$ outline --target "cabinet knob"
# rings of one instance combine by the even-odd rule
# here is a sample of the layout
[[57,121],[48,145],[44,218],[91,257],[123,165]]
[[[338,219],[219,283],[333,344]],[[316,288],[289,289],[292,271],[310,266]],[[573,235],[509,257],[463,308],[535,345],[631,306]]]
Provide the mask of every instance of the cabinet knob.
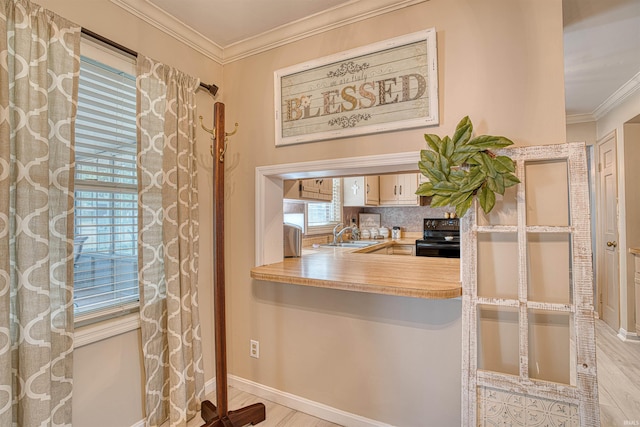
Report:
[[607,244],[607,247],[615,247],[613,248],[617,247],[617,242],[615,241],[609,241],[605,244]]

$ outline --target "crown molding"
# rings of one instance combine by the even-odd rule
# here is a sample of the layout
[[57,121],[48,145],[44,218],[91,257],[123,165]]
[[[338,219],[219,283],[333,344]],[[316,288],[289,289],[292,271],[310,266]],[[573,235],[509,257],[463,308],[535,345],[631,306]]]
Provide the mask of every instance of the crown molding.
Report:
[[428,0],[355,0],[284,25],[250,38],[225,46],[224,51],[224,64],[229,63],[312,36],[380,15],[410,6],[428,1]]
[[156,28],[218,63],[223,64],[223,48],[203,35],[153,4],[147,0],[109,0],[114,4],[118,6]]
[[603,117],[612,110],[623,102],[627,98],[636,92],[640,87],[640,72],[634,75],[634,76],[611,95],[601,104],[596,108],[592,114],[598,120]]
[[579,114],[567,115],[566,118],[566,124],[575,124],[591,122],[595,122],[596,120],[595,116],[591,113],[586,113],[584,114]]
[[430,0],[354,0],[327,10],[281,26],[261,34],[223,47],[217,44],[147,0],[109,0],[114,4],[204,55],[222,65],[238,60],[315,35],[376,16],[417,4],[425,2]]
[[566,124],[573,124],[598,121],[620,104],[630,96],[640,89],[640,71],[625,83],[597,107],[593,112],[589,113],[569,115],[566,116]]

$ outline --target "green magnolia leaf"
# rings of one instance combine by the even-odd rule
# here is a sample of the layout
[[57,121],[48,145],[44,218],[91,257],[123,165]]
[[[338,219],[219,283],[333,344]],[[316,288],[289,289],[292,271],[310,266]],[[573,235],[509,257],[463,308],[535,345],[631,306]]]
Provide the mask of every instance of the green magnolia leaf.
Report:
[[425,165],[426,162],[419,162],[419,168],[422,173],[426,176],[433,182],[446,181],[447,178],[442,171],[441,171],[433,165]]
[[436,153],[434,151],[428,150],[421,150],[420,155],[421,157],[421,161],[430,161],[431,163],[435,162],[436,157]]
[[497,156],[494,160],[494,166],[499,173],[511,172],[515,172],[515,166],[513,160],[506,156]]
[[447,181],[439,181],[441,182],[433,183],[433,187],[437,194],[445,194],[455,192],[457,192],[459,188],[457,185],[451,182]]
[[459,217],[463,217],[467,211],[468,211],[472,204],[473,200],[473,194],[466,199],[460,203],[455,206],[456,214]]
[[482,209],[487,213],[495,207],[496,194],[504,194],[505,189],[521,182],[514,174],[516,164],[506,155],[496,156],[491,150],[501,149],[514,143],[510,140],[501,136],[484,135],[472,138],[473,126],[469,117],[465,117],[458,124],[452,139],[448,136],[441,138],[436,135],[428,134],[424,137],[431,150],[421,150],[418,166],[422,174],[429,178],[430,182],[421,184],[415,194],[431,196],[431,207],[454,206],[458,216],[462,217],[472,205],[474,196],[477,195]]
[[464,145],[460,146],[456,149],[456,153],[462,153],[470,155],[479,152],[483,150],[483,148],[470,142]]
[[489,188],[490,189],[495,192],[499,194],[504,194],[505,189],[504,185],[504,181],[502,175],[498,175],[496,178],[490,177],[492,176],[487,177],[487,184]]
[[461,186],[460,191],[466,192],[469,191],[473,191],[480,187],[484,183],[486,179],[486,175],[480,168],[476,167],[477,168],[473,168],[468,177],[467,183],[463,186]]
[[507,173],[503,175],[505,189],[506,188],[516,185],[521,181],[514,175],[510,173]]
[[513,144],[512,141],[504,137],[500,136],[483,135],[472,139],[469,144],[479,147],[483,150],[487,150],[498,149],[506,147]]
[[461,187],[465,184],[467,180],[467,176],[464,172],[460,173],[453,173],[457,171],[452,171],[449,176],[449,181],[455,184],[459,187]]
[[433,183],[429,182],[423,182],[425,183],[421,183],[416,191],[415,195],[426,196],[433,196],[435,193],[433,189]]
[[467,164],[473,166],[481,164],[472,156],[469,156],[466,161]]
[[439,152],[440,148],[440,146],[442,142],[439,136],[432,134],[425,134],[424,137],[426,141],[430,148],[434,151]]
[[452,139],[456,147],[462,145],[466,144],[470,140],[473,130],[473,126],[468,116],[466,116],[457,124],[456,130]]
[[447,206],[449,205],[450,197],[448,196],[444,196],[437,194],[432,197],[430,206],[435,207],[442,207]]
[[465,200],[473,195],[473,191],[470,191],[466,192],[458,192],[452,195],[450,199],[450,205],[455,206],[465,201]]
[[481,207],[485,213],[489,213],[493,208],[495,204],[496,198],[495,193],[490,189],[486,186],[483,186],[479,192],[478,195],[479,202]]
[[428,160],[424,160],[426,161],[421,161],[418,163],[419,167],[419,168],[422,172],[424,168],[425,169],[427,170],[430,169],[434,167],[434,163]]
[[455,145],[451,139],[447,136],[447,137],[443,138],[439,153],[442,156],[449,158],[453,153],[455,149]]
[[439,159],[439,168],[447,177],[450,173],[450,163],[447,157],[441,155]]
[[456,166],[464,164],[470,156],[470,154],[468,153],[461,153],[457,151],[451,156],[451,164]]
[[480,162],[480,166],[487,175],[493,178],[497,177],[497,172],[493,165],[493,161],[491,157],[487,154],[484,152],[480,152],[482,153],[477,153],[479,154]]

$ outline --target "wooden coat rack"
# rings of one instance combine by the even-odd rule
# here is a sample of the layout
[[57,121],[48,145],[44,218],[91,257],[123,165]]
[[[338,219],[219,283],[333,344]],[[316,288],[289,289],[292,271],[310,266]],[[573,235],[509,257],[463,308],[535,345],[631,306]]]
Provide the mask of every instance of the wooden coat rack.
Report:
[[227,382],[226,345],[225,296],[224,223],[224,161],[227,137],[236,134],[237,128],[231,133],[225,133],[225,111],[223,103],[218,102],[214,103],[214,129],[208,129],[201,123],[202,128],[213,136],[211,151],[214,158],[214,193],[213,197],[214,211],[214,266],[214,317],[216,372],[216,406],[208,400],[203,401],[201,407],[201,416],[205,423],[202,427],[239,427],[249,424],[254,425],[266,420],[266,410],[264,404],[258,403],[233,411],[228,411]]

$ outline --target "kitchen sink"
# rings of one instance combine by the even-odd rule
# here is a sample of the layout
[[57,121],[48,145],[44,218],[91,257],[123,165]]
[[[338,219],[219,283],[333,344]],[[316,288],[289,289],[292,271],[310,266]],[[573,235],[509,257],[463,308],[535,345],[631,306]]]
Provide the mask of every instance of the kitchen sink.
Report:
[[375,245],[381,242],[378,241],[346,241],[348,242],[343,242],[335,244],[330,244],[332,243],[320,245],[326,247],[345,247],[358,248],[362,248],[374,245]]

